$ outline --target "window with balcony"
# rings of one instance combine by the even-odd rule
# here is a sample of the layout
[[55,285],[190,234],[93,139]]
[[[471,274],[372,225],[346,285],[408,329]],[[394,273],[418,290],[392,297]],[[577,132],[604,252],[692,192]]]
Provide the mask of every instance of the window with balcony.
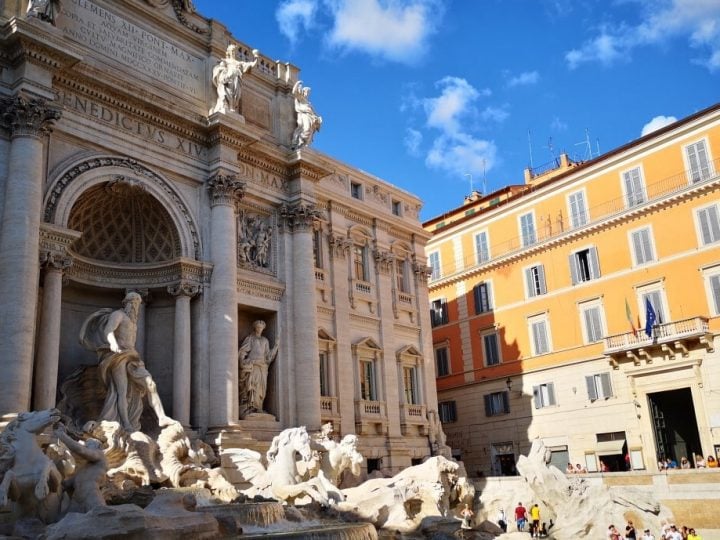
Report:
[[429,254],[428,259],[428,264],[431,269],[431,274],[430,279],[433,280],[439,279],[441,277],[441,273],[440,256],[438,251]]
[[417,370],[415,366],[403,366],[403,385],[405,397],[405,403],[410,404],[419,404]]
[[458,421],[457,420],[456,403],[453,399],[452,401],[442,401],[438,403],[439,413],[439,418],[441,423],[450,423]]
[[586,225],[588,222],[588,214],[584,191],[579,191],[569,195],[568,200],[571,228],[577,228]]
[[630,236],[633,258],[635,266],[646,264],[655,260],[650,226],[630,232]]
[[362,186],[362,184],[354,182],[351,182],[351,196],[356,199],[361,200],[363,199]]
[[695,183],[709,179],[712,175],[711,166],[705,141],[702,140],[685,147],[685,151],[689,172],[690,182]]
[[533,387],[533,395],[534,405],[536,409],[554,406],[556,405],[554,383],[545,383]]
[[546,285],[544,268],[542,264],[537,264],[525,269],[526,293],[526,298],[532,298],[537,296],[546,294],[547,290]]
[[609,373],[600,373],[591,375],[585,377],[588,395],[589,400],[592,402],[601,399],[607,399],[613,396],[610,375]]
[[434,327],[449,323],[448,322],[448,316],[447,303],[446,299],[438,299],[431,302],[431,309],[430,313],[431,319],[431,326]]
[[360,391],[361,399],[368,401],[378,401],[376,383],[375,362],[367,360],[362,360],[360,363]]
[[490,260],[489,244],[487,231],[483,231],[475,235],[475,242],[476,258],[477,264],[481,264]]
[[497,365],[501,362],[499,341],[497,332],[490,332],[482,335],[483,354],[486,367]]
[[327,352],[321,351],[319,354],[319,364],[320,374],[319,372],[320,380],[320,396],[331,396],[330,390],[329,367],[329,361]]
[[580,310],[584,341],[589,344],[597,342],[602,340],[605,334],[603,320],[603,311],[600,301],[597,300],[580,304]]
[[501,391],[484,395],[485,413],[488,417],[510,413],[509,398],[509,391]]
[[595,247],[584,249],[571,254],[569,260],[572,282],[573,285],[583,282],[589,281],[600,277],[599,263],[597,251]]
[[532,352],[535,356],[549,353],[551,349],[548,319],[546,314],[542,314],[528,319],[529,330]]
[[641,173],[640,167],[637,167],[622,173],[623,181],[623,188],[625,196],[626,204],[628,208],[639,205],[645,202],[647,198],[645,193],[645,189]]
[[525,247],[535,244],[537,240],[533,213],[527,213],[519,217],[520,223],[520,229],[522,246]]
[[363,246],[355,244],[353,247],[353,261],[354,275],[355,279],[366,282],[369,281],[368,276],[369,276],[368,263],[367,246]]
[[659,288],[652,290],[643,290],[639,291],[641,313],[646,313],[647,309],[646,309],[648,301],[651,304],[656,316],[655,324],[663,324],[670,321],[669,320],[666,315],[665,306],[663,299],[663,290]]
[[410,291],[408,275],[408,263],[407,259],[396,259],[395,266],[396,280],[397,290],[402,293],[409,293]]
[[718,211],[718,205],[714,205],[699,209],[696,213],[700,240],[701,245],[707,245],[717,243],[720,239],[720,214]]
[[323,268],[322,245],[322,230],[313,230],[313,256],[315,268],[321,269]]
[[436,373],[437,377],[446,376],[450,374],[450,366],[449,351],[447,346],[443,345],[444,346],[438,346],[434,348],[435,359],[436,363]]
[[476,284],[473,289],[474,302],[475,306],[475,314],[485,313],[490,311],[493,309],[490,285],[487,281],[482,283]]

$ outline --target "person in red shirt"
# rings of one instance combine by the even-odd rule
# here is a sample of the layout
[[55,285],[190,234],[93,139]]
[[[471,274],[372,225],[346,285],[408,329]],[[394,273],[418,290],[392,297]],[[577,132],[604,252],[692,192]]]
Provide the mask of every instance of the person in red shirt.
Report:
[[522,532],[527,521],[527,511],[520,501],[514,511],[515,515],[517,530]]

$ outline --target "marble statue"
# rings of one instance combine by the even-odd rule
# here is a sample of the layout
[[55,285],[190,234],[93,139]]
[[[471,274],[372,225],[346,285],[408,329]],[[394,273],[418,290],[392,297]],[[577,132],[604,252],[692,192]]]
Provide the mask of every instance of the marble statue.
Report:
[[292,149],[298,149],[311,145],[315,133],[320,130],[322,123],[322,117],[317,114],[309,100],[309,95],[312,88],[302,86],[302,81],[297,81],[293,87],[292,93],[295,99],[295,109],[297,116],[297,126],[293,133],[292,140]]
[[98,420],[119,421],[122,427],[129,432],[140,431],[140,417],[143,411],[143,399],[146,395],[151,406],[157,416],[160,426],[169,425],[173,420],[166,416],[162,403],[151,375],[147,370],[135,347],[139,309],[142,299],[138,293],[130,292],[124,297],[122,309],[105,308],[97,311],[88,317],[83,324],[80,333],[80,343],[89,350],[95,351],[98,357],[100,376],[106,386],[107,392],[103,408]]
[[62,477],[52,460],[45,455],[36,437],[48,427],[60,421],[60,412],[55,409],[37,411],[20,413],[5,429],[0,435],[0,508],[6,507],[11,500],[15,503],[15,514],[19,517],[35,517],[46,523],[53,521],[59,511]]
[[254,413],[263,412],[263,404],[266,396],[268,371],[270,365],[276,358],[279,346],[279,339],[276,339],[275,345],[271,348],[268,339],[261,334],[267,325],[264,321],[258,320],[253,323],[253,333],[247,336],[240,346],[238,355],[239,367],[240,413],[241,417]]
[[26,14],[29,16],[36,17],[41,20],[50,23],[54,25],[57,16],[60,12],[61,5],[60,0],[29,0]]
[[242,213],[238,221],[238,261],[241,266],[248,266],[255,269],[258,267],[265,268],[270,268],[270,254],[272,233],[271,226],[268,219],[264,219],[258,215],[247,213]]
[[222,455],[228,457],[236,468],[244,481],[249,483],[253,486],[244,492],[248,496],[258,495],[274,498],[292,504],[299,498],[307,497],[325,506],[341,501],[344,497],[331,483],[318,478],[302,481],[298,465],[302,463],[304,470],[313,469],[313,455],[310,438],[305,427],[286,429],[274,438],[266,455],[267,467],[263,464],[260,453],[247,449],[230,448],[224,450]]
[[319,471],[336,487],[340,486],[343,473],[349,469],[354,476],[359,476],[364,459],[357,449],[359,438],[353,434],[348,434],[338,443],[330,437],[332,430],[332,423],[327,423],[322,426],[319,436],[315,439],[313,447],[320,453]]
[[54,437],[67,447],[75,459],[75,471],[73,475],[63,481],[63,487],[67,490],[72,492],[71,501],[67,512],[78,512],[85,513],[98,506],[105,506],[105,501],[101,492],[101,487],[105,483],[107,468],[107,464],[101,442],[93,438],[86,439],[83,444],[70,437],[66,432],[64,427],[61,423],[53,432]]
[[243,75],[248,72],[257,65],[259,57],[259,52],[256,48],[252,52],[254,60],[250,62],[244,62],[237,60],[236,53],[237,46],[232,43],[228,45],[226,52],[226,57],[219,62],[213,69],[212,76],[212,80],[217,92],[217,100],[215,105],[210,110],[208,114],[236,112],[239,108]]

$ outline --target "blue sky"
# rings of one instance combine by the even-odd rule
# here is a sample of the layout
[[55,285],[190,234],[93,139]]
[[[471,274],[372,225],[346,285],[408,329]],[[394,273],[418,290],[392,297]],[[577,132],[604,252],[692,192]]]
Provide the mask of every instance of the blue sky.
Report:
[[586,159],[640,137],[643,131],[689,115],[719,101],[720,77],[720,0],[231,0],[194,0],[199,13],[225,23],[237,39],[270,57],[298,65],[304,85],[312,88],[311,101],[323,120],[322,130],[315,136],[314,148],[418,195],[424,202],[421,216],[424,221],[460,205],[471,188],[488,191],[523,182],[523,171],[530,163],[530,144],[535,167],[546,163],[563,151],[577,159]]

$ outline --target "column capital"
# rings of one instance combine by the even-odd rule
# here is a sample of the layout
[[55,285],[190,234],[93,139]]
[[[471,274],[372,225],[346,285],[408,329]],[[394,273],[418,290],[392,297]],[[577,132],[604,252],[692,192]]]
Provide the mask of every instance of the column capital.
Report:
[[376,266],[381,273],[389,274],[392,270],[393,264],[396,258],[394,254],[391,252],[379,249],[375,249],[373,253],[374,258]]
[[61,116],[60,108],[41,98],[28,98],[21,95],[16,96],[0,98],[0,126],[10,133],[11,137],[24,136],[40,137],[51,132],[54,124]]
[[47,270],[56,270],[62,272],[72,266],[73,262],[73,258],[64,251],[46,250],[41,250],[39,260],[41,268],[45,268]]
[[340,258],[347,257],[353,244],[352,239],[343,234],[328,233],[328,241],[330,249],[330,253],[331,257],[338,257]]
[[280,209],[280,215],[283,228],[291,232],[303,232],[313,228],[314,221],[322,218],[322,212],[313,204],[300,202],[289,205],[283,205]]
[[170,295],[177,297],[185,296],[191,298],[202,292],[202,286],[196,282],[184,280],[180,281],[167,287],[167,290]]
[[211,198],[211,208],[218,205],[235,206],[236,202],[244,196],[244,192],[245,184],[239,180],[235,174],[217,173],[208,179],[207,184]]

